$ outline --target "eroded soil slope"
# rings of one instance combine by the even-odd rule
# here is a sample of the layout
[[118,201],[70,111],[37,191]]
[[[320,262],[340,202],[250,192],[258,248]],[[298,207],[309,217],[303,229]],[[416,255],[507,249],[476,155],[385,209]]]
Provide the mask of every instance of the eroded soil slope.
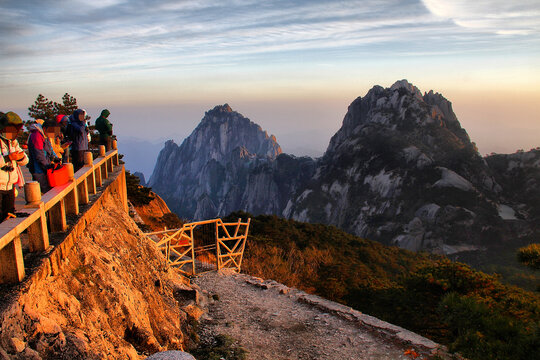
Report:
[[182,349],[185,342],[186,314],[181,308],[184,302],[177,296],[180,289],[186,287],[177,276],[170,272],[155,248],[141,233],[137,226],[121,208],[115,198],[110,197],[104,204],[105,208],[78,238],[71,253],[62,266],[60,273],[42,280],[20,297],[18,301],[2,314],[0,338],[0,359],[143,359],[149,354],[166,349]]

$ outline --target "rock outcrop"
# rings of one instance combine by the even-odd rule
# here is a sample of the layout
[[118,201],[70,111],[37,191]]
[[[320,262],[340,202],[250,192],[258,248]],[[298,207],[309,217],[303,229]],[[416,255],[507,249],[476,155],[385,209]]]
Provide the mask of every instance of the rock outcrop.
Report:
[[[225,105],[209,111],[195,130],[179,147],[170,140],[160,154],[150,184],[179,216],[198,219],[225,215],[232,211],[242,210],[257,214],[275,214],[301,221],[335,225],[354,234],[412,250],[424,250],[448,254],[478,249],[498,244],[531,239],[539,233],[531,223],[540,209],[539,203],[511,195],[517,188],[511,184],[522,161],[508,157],[506,167],[515,170],[503,172],[493,168],[494,161],[481,157],[452,110],[452,104],[440,94],[432,91],[422,94],[419,89],[404,79],[387,88],[375,86],[365,95],[352,102],[339,130],[331,139],[326,152],[320,159],[300,158],[280,153],[277,143],[259,128]],[[533,198],[535,179],[524,181],[519,192]],[[523,215],[518,234],[509,214],[513,211]],[[531,157],[525,168],[538,165]],[[243,135],[230,136],[228,131]]]

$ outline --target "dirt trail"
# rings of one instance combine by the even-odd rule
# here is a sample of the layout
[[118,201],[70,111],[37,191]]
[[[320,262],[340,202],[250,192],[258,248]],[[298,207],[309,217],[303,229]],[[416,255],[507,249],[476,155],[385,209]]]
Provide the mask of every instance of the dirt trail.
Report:
[[[222,334],[227,335],[237,340],[241,346],[249,352],[248,359],[355,359],[412,359],[416,354],[418,359],[429,359],[429,355],[441,350],[439,345],[419,336],[346,307],[297,290],[272,281],[265,281],[242,274],[209,272],[196,278],[195,283],[199,285],[208,299],[207,312],[201,319],[201,337]],[[217,295],[218,300],[213,300],[211,295]]]

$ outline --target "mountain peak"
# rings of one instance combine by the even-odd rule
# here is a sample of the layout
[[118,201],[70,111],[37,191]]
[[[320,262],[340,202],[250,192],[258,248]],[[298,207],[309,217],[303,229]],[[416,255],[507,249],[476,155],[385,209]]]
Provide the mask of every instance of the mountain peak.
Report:
[[390,88],[392,90],[406,89],[409,93],[419,96],[421,98],[422,96],[420,90],[406,79],[402,79],[395,82]]
[[206,112],[207,114],[216,116],[220,114],[232,113],[234,112],[230,106],[228,106],[230,105],[226,103],[222,105],[216,105],[213,109]]

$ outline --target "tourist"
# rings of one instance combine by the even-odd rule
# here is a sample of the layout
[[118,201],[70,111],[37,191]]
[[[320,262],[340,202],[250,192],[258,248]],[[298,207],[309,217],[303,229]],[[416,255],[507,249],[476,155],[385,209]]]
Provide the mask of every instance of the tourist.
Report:
[[[55,154],[51,143],[45,134],[42,127],[43,121],[39,119],[27,127],[30,133],[28,140],[28,148],[30,159],[28,166],[34,180],[40,184],[41,192],[44,193],[51,189],[47,177],[47,170],[54,168],[54,164],[61,162],[60,158]],[[49,124],[45,124],[45,128],[49,126]]]
[[5,114],[0,112],[0,139],[2,156],[0,156],[0,222],[10,217],[15,217],[15,197],[16,197],[14,185],[23,186],[24,180],[20,166],[26,165],[29,160],[27,156],[18,144],[17,137],[23,125],[21,118],[15,112],[8,112]]
[[62,163],[69,163],[69,147],[71,144],[70,138],[68,133],[68,129],[69,117],[61,114],[56,117],[57,124],[58,122],[60,126],[60,143],[63,150],[62,157]]
[[72,149],[71,154],[75,173],[84,166],[84,154],[88,149],[88,136],[89,132],[86,123],[86,111],[82,109],[78,109],[70,116],[69,133],[70,139],[72,142]]
[[112,128],[113,126],[107,118],[110,114],[109,110],[105,109],[101,111],[101,115],[96,119],[95,126],[96,130],[98,130],[100,139],[99,141],[100,145],[106,145],[106,151],[112,150]]
[[64,149],[61,144],[62,136],[60,125],[58,119],[55,121],[46,121],[42,126],[44,133],[48,139],[52,146],[54,152],[57,156],[62,158],[64,153]]

